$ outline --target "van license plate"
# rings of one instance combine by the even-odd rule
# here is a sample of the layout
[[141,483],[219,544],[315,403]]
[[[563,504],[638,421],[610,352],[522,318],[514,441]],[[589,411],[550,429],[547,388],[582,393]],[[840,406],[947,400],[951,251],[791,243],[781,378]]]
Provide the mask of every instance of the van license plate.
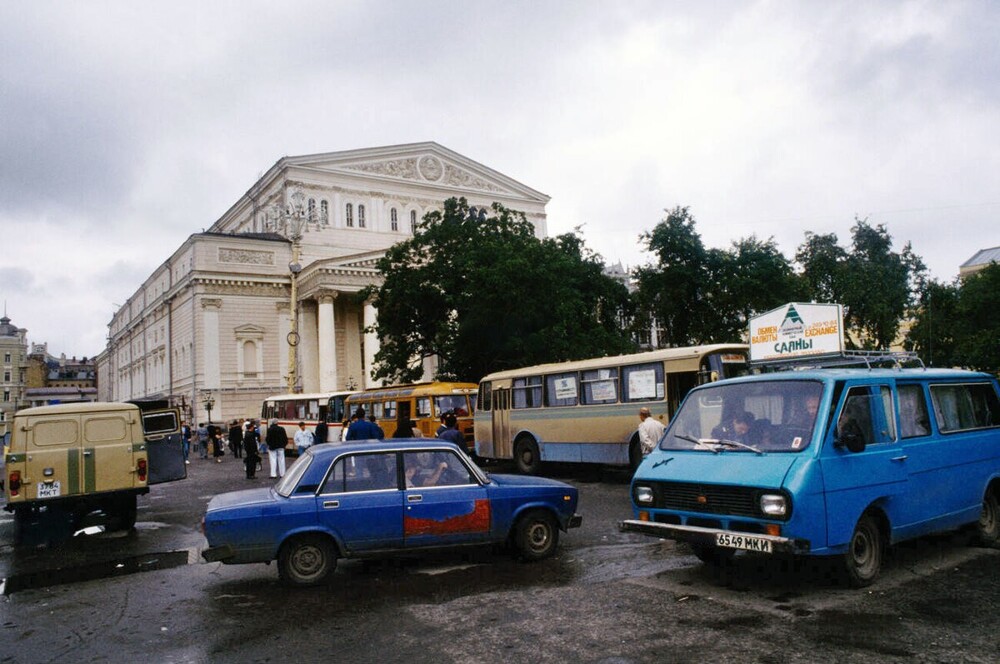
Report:
[[772,553],[772,543],[767,539],[745,535],[740,535],[728,533],[716,533],[716,545],[720,547],[738,549],[762,553]]
[[55,481],[50,484],[40,483],[37,486],[37,497],[38,499],[57,497],[61,495],[61,487],[60,482]]

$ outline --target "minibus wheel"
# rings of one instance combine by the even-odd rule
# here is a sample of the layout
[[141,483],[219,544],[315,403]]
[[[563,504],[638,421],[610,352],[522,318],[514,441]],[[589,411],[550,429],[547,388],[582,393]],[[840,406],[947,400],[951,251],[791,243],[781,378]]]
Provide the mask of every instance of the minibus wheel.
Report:
[[997,492],[991,488],[987,492],[984,497],[981,514],[976,525],[976,543],[980,546],[991,548],[1000,548],[1000,501],[997,496]]
[[842,568],[847,582],[851,587],[859,588],[868,586],[876,579],[880,571],[885,549],[883,536],[877,520],[871,513],[865,513],[859,520],[855,528],[849,543],[847,552],[842,558]]

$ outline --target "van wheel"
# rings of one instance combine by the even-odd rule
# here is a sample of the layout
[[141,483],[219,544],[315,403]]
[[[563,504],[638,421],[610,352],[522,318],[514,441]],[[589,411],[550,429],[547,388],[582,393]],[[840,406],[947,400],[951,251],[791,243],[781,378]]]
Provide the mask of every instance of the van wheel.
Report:
[[515,446],[514,455],[518,471],[523,474],[530,475],[538,474],[541,464],[538,447],[535,441],[529,436],[522,436],[517,439]]
[[552,516],[541,510],[533,510],[520,518],[516,526],[515,541],[518,549],[524,559],[532,561],[540,560],[553,554],[558,543],[559,535],[559,530]]
[[865,513],[859,520],[850,540],[847,553],[842,557],[842,571],[846,581],[851,587],[859,588],[868,586],[876,579],[880,571],[885,549],[883,537],[876,519],[870,514]]
[[1000,501],[995,490],[990,489],[984,496],[981,513],[975,529],[975,541],[978,546],[990,548],[1000,548]]
[[336,551],[329,539],[321,535],[309,534],[296,537],[282,545],[278,558],[279,579],[292,586],[311,586],[321,583],[332,572],[336,569],[337,562]]

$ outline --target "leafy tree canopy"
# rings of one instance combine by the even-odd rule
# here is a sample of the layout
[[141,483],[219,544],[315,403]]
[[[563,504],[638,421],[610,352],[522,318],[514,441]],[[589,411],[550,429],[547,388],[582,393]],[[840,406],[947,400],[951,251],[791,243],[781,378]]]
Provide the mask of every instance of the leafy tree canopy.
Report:
[[490,211],[471,209],[465,198],[451,199],[444,202],[444,209],[426,214],[412,239],[393,245],[377,265],[385,278],[381,286],[371,286],[362,296],[373,298],[378,314],[375,330],[383,341],[376,358],[376,377],[405,382],[419,378],[422,359],[435,354],[439,359],[439,377],[477,382],[484,374],[505,368],[628,352],[634,348],[621,323],[632,311],[626,286],[604,275],[604,264],[575,233],[539,240],[523,214],[494,203]]

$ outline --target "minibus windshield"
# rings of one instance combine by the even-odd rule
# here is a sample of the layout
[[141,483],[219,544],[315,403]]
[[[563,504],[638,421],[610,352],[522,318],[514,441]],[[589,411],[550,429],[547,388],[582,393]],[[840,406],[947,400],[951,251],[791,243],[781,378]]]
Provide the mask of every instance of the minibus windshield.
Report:
[[695,450],[709,453],[732,452],[759,454],[770,452],[799,452],[810,444],[817,418],[823,389],[822,383],[808,380],[763,381],[713,385],[691,392],[661,440],[660,448],[667,450]]

